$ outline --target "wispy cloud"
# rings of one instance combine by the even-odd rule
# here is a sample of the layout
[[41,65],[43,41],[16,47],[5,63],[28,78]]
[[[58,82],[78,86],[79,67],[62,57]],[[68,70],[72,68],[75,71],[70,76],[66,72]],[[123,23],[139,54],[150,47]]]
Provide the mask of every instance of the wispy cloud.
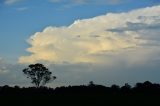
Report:
[[63,0],[49,0],[49,2],[56,3],[60,3],[65,1]]
[[[160,16],[160,6],[152,6],[154,7],[149,7],[131,11],[124,13],[109,13],[105,15],[99,16],[93,18],[80,20],[76,20],[74,23],[69,26],[55,27],[49,27],[45,28],[42,32],[38,32],[33,35],[27,42],[32,46],[26,50],[32,54],[29,56],[24,56],[20,57],[19,62],[22,63],[32,63],[42,61],[46,61],[52,63],[61,63],[66,62],[70,63],[89,62],[102,62],[109,59],[107,55],[118,54],[122,52],[127,53],[129,49],[134,53],[136,50],[140,51],[135,55],[141,57],[141,59],[137,58],[137,60],[135,58],[129,59],[134,56],[128,56],[129,58],[128,60],[138,61],[138,60],[143,61],[141,60],[146,59],[150,56],[145,55],[146,49],[145,51],[146,46],[148,47],[155,42],[150,39],[151,37],[159,35],[159,25],[156,23],[160,23],[159,14]],[[120,28],[125,31],[112,31],[109,29],[115,29]],[[149,51],[156,51],[154,50],[147,50],[148,53],[152,53]],[[138,29],[134,27],[140,28],[142,30],[137,31]],[[159,45],[158,42],[156,42],[156,45]],[[146,36],[150,36],[147,39]],[[143,55],[145,57],[142,59]]]
[[[90,3],[90,0],[49,0],[50,3],[58,4],[62,6],[57,10],[63,10],[64,9],[73,7],[86,4]],[[92,2],[94,3],[93,0]]]
[[29,9],[28,7],[20,7],[15,9],[18,11],[25,11]]
[[100,4],[102,3],[105,4],[103,3],[108,4],[117,4],[128,1],[129,0],[122,0],[124,1],[120,0],[49,0],[50,2],[55,3],[68,3],[81,4]]
[[57,4],[61,4],[63,8],[68,8],[76,6],[89,4],[96,5],[115,5],[127,2],[130,0],[49,0],[49,2]]
[[9,5],[11,5],[22,1],[24,0],[4,0],[4,4]]
[[50,2],[56,4],[58,4],[62,7],[59,9],[71,8],[76,6],[85,5],[114,5],[127,4],[136,2],[138,3],[142,2],[140,3],[146,2],[154,4],[158,4],[156,5],[160,4],[160,0],[47,0]]

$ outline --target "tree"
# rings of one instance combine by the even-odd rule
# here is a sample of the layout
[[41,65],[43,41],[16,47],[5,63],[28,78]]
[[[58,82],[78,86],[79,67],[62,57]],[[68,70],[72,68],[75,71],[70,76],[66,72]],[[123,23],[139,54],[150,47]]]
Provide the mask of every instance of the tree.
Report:
[[93,86],[91,87],[95,86],[94,82],[92,81],[90,81],[88,85],[89,86]]
[[23,69],[23,73],[28,76],[26,77],[29,78],[33,81],[31,83],[35,84],[36,87],[44,86],[45,84],[50,82],[51,81],[56,79],[56,76],[51,76],[52,74],[53,73],[49,71],[48,68],[47,68],[42,64],[38,63],[36,64],[32,64],[27,67],[28,68]]

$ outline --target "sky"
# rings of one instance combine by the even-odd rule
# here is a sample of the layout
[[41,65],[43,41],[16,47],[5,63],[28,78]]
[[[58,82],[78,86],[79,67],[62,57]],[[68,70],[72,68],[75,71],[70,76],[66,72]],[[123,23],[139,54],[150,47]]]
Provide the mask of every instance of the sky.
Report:
[[160,8],[160,0],[0,0],[0,85],[6,85],[33,86],[29,83],[32,82],[23,75],[22,70],[30,64],[38,63],[42,63],[51,70],[58,79],[47,85],[52,87],[72,85],[87,84],[91,81],[100,84],[108,86],[114,84],[123,85],[126,83],[133,85],[137,82],[142,82],[148,80],[156,83],[160,83]]

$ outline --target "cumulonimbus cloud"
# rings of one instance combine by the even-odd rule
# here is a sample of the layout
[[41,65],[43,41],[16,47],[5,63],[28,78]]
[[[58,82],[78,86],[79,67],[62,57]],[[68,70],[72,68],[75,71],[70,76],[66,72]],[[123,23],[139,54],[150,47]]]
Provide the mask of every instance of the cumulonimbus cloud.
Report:
[[[71,63],[86,62],[100,62],[101,60],[100,55],[104,57],[108,53],[113,53],[111,52],[117,53],[121,51],[127,51],[128,49],[132,49],[136,50],[136,48],[142,48],[147,46],[151,43],[150,39],[145,39],[144,32],[148,36],[153,35],[158,37],[158,30],[160,29],[158,23],[160,23],[160,6],[152,6],[154,7],[149,7],[122,13],[108,13],[105,15],[98,16],[93,18],[80,20],[76,20],[74,23],[69,26],[65,26],[59,27],[50,26],[46,28],[41,32],[37,32],[29,38],[28,43],[32,46],[26,50],[32,54],[26,56],[22,56],[18,59],[20,63],[33,63],[41,61],[45,61],[53,63],[58,63],[67,62]],[[135,28],[135,26],[139,27],[140,29]],[[154,28],[153,27],[157,27],[158,29]],[[150,29],[153,31],[148,31]]]

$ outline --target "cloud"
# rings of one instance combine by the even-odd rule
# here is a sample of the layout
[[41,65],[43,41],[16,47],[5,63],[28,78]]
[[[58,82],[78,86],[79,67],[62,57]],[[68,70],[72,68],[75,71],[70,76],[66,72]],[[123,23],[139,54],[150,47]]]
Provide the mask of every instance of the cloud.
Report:
[[147,24],[143,23],[135,23],[127,22],[126,24],[127,26],[126,27],[122,27],[111,29],[110,29],[107,31],[118,32],[132,31],[146,30],[148,29],[149,30],[155,30],[160,29],[160,23],[151,23]]
[[25,11],[29,9],[28,7],[20,7],[15,9],[18,11]]
[[[100,63],[104,60],[105,62],[108,58],[107,54],[114,54],[121,53],[129,51],[133,51],[139,48],[141,56],[141,51],[143,55],[144,47],[149,47],[151,43],[156,42],[147,38],[143,39],[146,35],[147,36],[153,35],[157,37],[159,29],[159,24],[160,6],[154,6],[150,7],[139,9],[124,13],[109,13],[105,15],[95,17],[89,19],[77,20],[72,24],[70,26],[54,27],[51,26],[46,28],[41,32],[38,32],[31,36],[28,42],[32,46],[26,50],[31,54],[28,56],[22,56],[18,59],[20,63],[33,63],[37,62],[42,61],[53,63],[82,63],[80,62],[89,63]],[[120,28],[125,31],[110,31],[110,29],[115,29]],[[148,29],[156,29],[153,31],[149,32]],[[137,27],[144,30],[138,31]],[[155,45],[160,45],[157,41]],[[142,34],[146,34],[145,36]]]
[[45,64],[53,73],[57,78],[54,82],[49,84],[49,85],[53,87],[58,86],[81,84],[86,84],[90,81],[94,81],[96,83],[105,85],[118,84],[123,84],[127,82],[133,84],[137,82],[148,80],[155,82],[159,82],[160,66],[160,35],[159,37],[160,29],[160,6],[152,6],[154,7],[149,7],[130,11],[121,13],[106,13],[108,14],[87,19],[77,20],[72,24],[68,26],[64,26],[58,27],[50,26],[46,27],[43,31],[37,32],[30,37],[27,41],[30,46],[27,50],[30,54],[26,56],[21,56],[18,62],[23,64],[10,64],[0,57],[0,84],[3,85],[7,84],[12,85],[17,85],[26,86],[30,85],[30,81],[23,75],[22,71],[27,65],[32,63],[41,62]]
[[5,67],[1,67],[0,72],[1,74],[6,73],[9,71],[5,69],[7,68]]
[[125,4],[127,4],[125,5],[134,3],[137,4],[142,4],[146,3],[154,5],[159,5],[160,3],[160,1],[158,0],[48,0],[49,2],[55,4],[59,4],[57,5],[61,7],[57,8],[60,10],[64,10],[65,9],[74,7],[79,6],[85,5],[84,6],[90,5],[94,6],[92,5],[105,6],[103,5],[110,6],[116,6]]
[[54,3],[61,3],[61,4],[65,3],[65,5],[70,6],[82,5],[87,4],[95,4],[98,5],[96,4],[100,5],[98,4],[105,5],[103,4],[115,5],[126,2],[130,1],[128,0],[122,0],[124,1],[120,0],[49,0],[49,2]]
[[[107,64],[103,65],[91,64],[65,64],[49,66],[51,67],[48,69],[55,69],[54,73],[58,78],[54,81],[56,82],[51,83],[52,86],[57,86],[72,85],[87,84],[90,82],[88,81],[93,81],[98,84],[108,85],[117,84],[123,85],[126,83],[128,83],[134,85],[138,82],[142,82],[148,80],[158,83],[160,81],[159,78],[159,74],[160,74],[159,70],[160,66],[159,65],[160,61],[152,61],[144,63],[142,63],[138,65],[126,66],[126,64],[122,61],[124,61],[123,58],[119,59],[117,59],[117,55],[115,58],[114,65]],[[134,58],[136,59],[136,55]]]
[[92,3],[91,1],[90,3],[91,0],[49,0],[50,3],[59,4],[60,6],[59,10],[63,10],[64,9],[73,7],[81,5],[90,4],[92,4],[96,2],[92,0]]
[[7,5],[11,5],[22,1],[24,0],[4,0],[4,3]]
[[4,59],[2,57],[0,60],[0,85],[11,85],[9,86],[19,85],[23,86],[30,85],[29,82],[25,77],[24,75],[23,77],[23,73],[22,70],[25,66],[21,64],[16,64],[10,63]]
[[49,0],[49,2],[57,3],[62,1],[60,0]]

